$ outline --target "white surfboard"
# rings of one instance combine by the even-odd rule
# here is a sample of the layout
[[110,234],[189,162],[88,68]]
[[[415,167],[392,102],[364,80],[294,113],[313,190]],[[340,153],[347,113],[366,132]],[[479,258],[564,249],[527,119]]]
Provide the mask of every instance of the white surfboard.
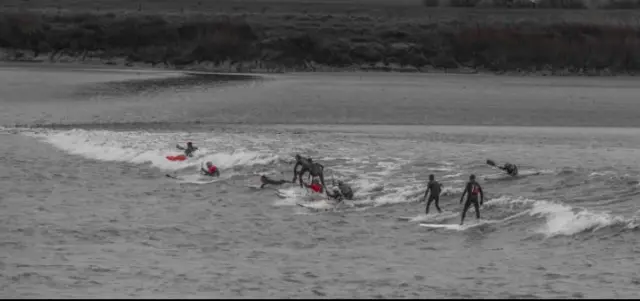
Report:
[[429,215],[423,214],[419,214],[421,215],[411,217],[405,216],[398,217],[397,219],[402,221],[415,222],[438,221],[456,217],[460,215],[457,213],[446,211],[441,212],[443,213],[430,213]]
[[490,223],[489,221],[479,221],[481,222],[469,223],[461,225],[457,224],[434,224],[420,223],[420,226],[431,228],[438,228],[450,230],[454,230],[461,231],[478,226],[483,225]]
[[208,184],[216,182],[220,180],[220,178],[205,177],[200,175],[177,176],[175,176],[166,173],[166,177],[176,180],[180,183],[187,184],[198,184],[196,185]]
[[514,177],[509,175],[505,173],[499,173],[488,175],[483,177],[484,180],[503,180],[517,178],[521,178],[530,176],[539,175],[543,172],[539,171],[533,170],[525,170],[527,171],[522,171],[518,173],[518,175]]
[[318,200],[320,201],[316,201],[304,203],[297,203],[295,204],[299,206],[307,209],[318,210],[328,210],[336,208],[336,204],[334,202],[327,200]]

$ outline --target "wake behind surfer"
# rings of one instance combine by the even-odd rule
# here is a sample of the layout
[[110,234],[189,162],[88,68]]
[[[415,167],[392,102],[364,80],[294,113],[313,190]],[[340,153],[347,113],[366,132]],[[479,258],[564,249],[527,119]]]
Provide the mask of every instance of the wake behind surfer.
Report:
[[187,144],[186,148],[180,145],[176,145],[176,148],[184,151],[185,156],[189,157],[193,157],[193,153],[198,149],[197,147],[193,146],[192,142],[187,142]]
[[441,193],[443,185],[435,180],[435,176],[431,173],[429,176],[429,181],[427,185],[427,189],[425,192],[424,196],[421,201],[424,201],[427,197],[428,193],[431,192],[428,199],[426,207],[425,214],[428,214],[431,203],[434,202],[435,206],[439,213],[443,213],[439,206],[439,197]]
[[263,186],[270,185],[282,185],[286,183],[288,183],[289,182],[283,179],[281,180],[274,180],[264,175],[263,174],[260,178],[260,180],[262,184],[260,187],[261,189],[265,187]]
[[201,172],[206,175],[214,177],[213,176],[219,177],[220,175],[219,169],[214,165],[213,165],[211,161],[208,161],[206,164],[206,169],[203,167],[201,168]]
[[[460,204],[461,204],[465,195],[468,195],[462,212],[460,225],[463,225],[466,213],[470,206],[473,204],[476,212],[476,217],[479,221],[480,217],[480,205],[482,205],[484,197],[482,189],[479,183],[476,182],[476,178],[474,174],[470,175],[470,176],[460,200]],[[480,201],[478,203],[478,196],[480,197]]]

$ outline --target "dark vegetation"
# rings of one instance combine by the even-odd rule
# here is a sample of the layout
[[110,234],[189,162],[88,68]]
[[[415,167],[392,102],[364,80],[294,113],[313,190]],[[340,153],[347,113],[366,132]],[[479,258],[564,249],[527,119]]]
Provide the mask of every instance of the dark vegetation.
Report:
[[[200,66],[204,64],[234,66],[237,71],[247,72],[259,69],[315,70],[321,67],[388,70],[400,67],[404,70],[455,69],[475,70],[598,74],[607,73],[632,73],[640,69],[640,12],[633,10],[594,9],[585,2],[574,0],[539,0],[535,9],[521,7],[533,4],[529,1],[507,0],[484,1],[466,0],[415,1],[347,0],[342,2],[302,1],[263,1],[195,0],[155,2],[108,0],[60,5],[58,1],[30,0],[26,6],[22,1],[6,0],[5,8],[0,14],[0,47],[11,53],[10,60],[45,54],[54,62],[63,55],[83,59],[99,58],[109,64],[115,63],[114,58],[126,58],[127,64],[144,63],[174,67]],[[626,7],[635,8],[640,1],[619,1],[600,2],[598,8]],[[442,6],[510,7],[514,9],[450,8]],[[575,8],[562,10],[545,8]]]

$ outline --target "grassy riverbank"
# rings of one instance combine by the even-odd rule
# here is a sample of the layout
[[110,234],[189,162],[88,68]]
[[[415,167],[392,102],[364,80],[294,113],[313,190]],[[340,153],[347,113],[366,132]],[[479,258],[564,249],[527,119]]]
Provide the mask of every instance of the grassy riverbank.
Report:
[[[76,2],[72,1],[30,0],[27,8],[22,1],[7,0],[0,15],[0,48],[4,49],[4,60],[30,60],[36,57],[46,61],[82,60],[111,64],[139,65],[246,72],[260,71],[377,70],[420,71],[455,70],[475,71],[597,75],[634,73],[640,70],[640,12],[633,10],[577,9],[504,9],[427,7],[424,1],[345,0],[341,2],[319,1],[228,1],[132,1],[110,0]],[[440,1],[441,6],[453,3]]]

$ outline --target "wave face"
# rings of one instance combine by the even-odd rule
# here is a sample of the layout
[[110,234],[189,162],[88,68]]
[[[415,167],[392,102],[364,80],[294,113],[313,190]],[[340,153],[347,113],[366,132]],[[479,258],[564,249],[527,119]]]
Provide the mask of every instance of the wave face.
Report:
[[[559,99],[558,87],[543,90],[539,78],[534,85],[523,85],[524,79],[488,79],[480,76],[461,85],[459,77],[402,77],[352,77],[345,75],[310,77],[285,76],[272,82],[208,85],[199,81],[184,82],[173,92],[164,80],[138,81],[128,85],[117,82],[93,86],[109,75],[86,75],[76,82],[62,76],[23,72],[13,77],[0,72],[7,92],[1,95],[0,163],[0,259],[3,297],[172,297],[261,298],[320,297],[343,298],[631,298],[637,296],[638,200],[640,193],[640,131],[632,129],[548,127],[482,127],[488,116],[503,116],[486,122],[520,125],[551,120],[575,126],[587,121],[611,126],[612,120],[625,121],[638,94],[625,88],[606,112],[589,120],[579,113],[602,104],[590,98],[603,95],[583,86],[577,94],[584,107]],[[356,199],[337,204],[294,183],[260,189],[260,175],[291,181],[294,155],[310,156],[325,166],[325,181],[342,180],[352,185]],[[470,174],[476,174],[486,194],[480,214],[484,223],[476,224],[474,208],[468,212],[464,227],[430,228],[419,224],[460,224],[462,190]],[[444,185],[438,211],[432,204],[428,215],[422,200],[430,173]],[[488,159],[517,164],[523,177],[506,177],[484,163]],[[175,146],[190,141],[200,149],[184,162],[171,162],[165,157],[182,153]],[[207,160],[218,166],[222,176],[213,179],[198,172]],[[464,112],[456,126],[410,126],[388,125],[403,123],[457,123],[454,112]],[[525,93],[532,86],[549,98],[539,103]],[[388,109],[389,99],[409,93]],[[556,102],[568,110],[549,111]],[[491,100],[473,100],[489,92]],[[531,100],[510,106],[519,97]],[[369,122],[365,127],[345,124]],[[132,72],[119,77],[137,78]],[[627,113],[613,118],[618,109]],[[24,120],[21,128],[12,125]]]

